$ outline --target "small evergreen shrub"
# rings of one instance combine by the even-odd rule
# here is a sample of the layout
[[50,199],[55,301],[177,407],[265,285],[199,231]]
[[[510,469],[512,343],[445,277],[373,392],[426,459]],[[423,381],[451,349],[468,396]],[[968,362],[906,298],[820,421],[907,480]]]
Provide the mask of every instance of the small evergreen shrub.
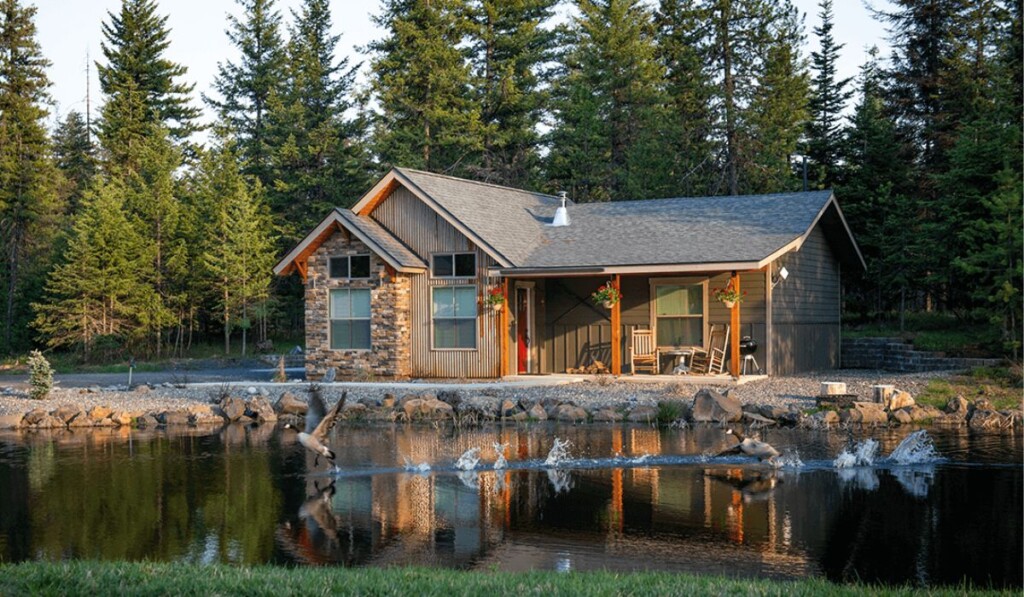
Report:
[[30,398],[42,400],[47,398],[53,388],[53,370],[48,360],[37,350],[33,350],[28,358],[30,393]]

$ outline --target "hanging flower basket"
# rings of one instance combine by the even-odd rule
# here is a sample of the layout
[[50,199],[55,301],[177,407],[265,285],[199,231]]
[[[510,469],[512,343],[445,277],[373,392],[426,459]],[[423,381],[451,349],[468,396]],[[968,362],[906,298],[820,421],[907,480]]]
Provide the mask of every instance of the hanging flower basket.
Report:
[[495,313],[500,312],[504,306],[505,300],[503,289],[498,286],[490,288],[484,300],[485,304],[489,305]]
[[730,281],[726,287],[721,289],[717,288],[713,289],[712,292],[713,297],[723,303],[724,307],[731,309],[738,303],[742,302],[745,295],[747,294],[746,291],[740,292],[735,289]]
[[591,295],[591,299],[597,304],[599,304],[606,308],[611,309],[621,299],[621,295],[618,289],[613,282],[609,281],[602,285]]

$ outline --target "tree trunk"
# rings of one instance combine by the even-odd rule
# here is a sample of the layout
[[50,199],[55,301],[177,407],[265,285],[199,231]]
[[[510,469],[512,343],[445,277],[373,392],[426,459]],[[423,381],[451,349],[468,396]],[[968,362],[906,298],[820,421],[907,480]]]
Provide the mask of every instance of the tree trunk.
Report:
[[230,356],[230,310],[228,301],[229,299],[229,295],[226,288],[223,293],[224,299],[224,346],[225,356]]

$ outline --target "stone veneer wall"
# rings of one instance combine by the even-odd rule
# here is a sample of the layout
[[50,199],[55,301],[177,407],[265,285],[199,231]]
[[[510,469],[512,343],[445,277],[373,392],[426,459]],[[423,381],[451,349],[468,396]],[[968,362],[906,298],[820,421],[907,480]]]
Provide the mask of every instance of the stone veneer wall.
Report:
[[[402,378],[410,376],[411,352],[410,330],[411,298],[411,282],[408,275],[399,273],[381,284],[378,272],[385,269],[385,262],[365,245],[346,231],[340,231],[335,233],[309,257],[305,293],[306,365],[307,380],[320,380],[330,367],[335,367],[338,379]],[[329,290],[338,288],[371,288],[371,350],[331,350],[329,339]],[[328,257],[370,253],[371,259],[371,278],[366,280],[332,279],[328,277]]]

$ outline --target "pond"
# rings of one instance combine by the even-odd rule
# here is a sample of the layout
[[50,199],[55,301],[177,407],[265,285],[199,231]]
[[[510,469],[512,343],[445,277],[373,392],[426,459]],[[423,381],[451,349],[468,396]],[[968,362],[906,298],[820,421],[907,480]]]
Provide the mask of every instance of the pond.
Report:
[[[94,559],[360,566],[418,565],[487,570],[664,570],[784,579],[822,576],[837,582],[861,581],[936,586],[971,581],[975,586],[1018,587],[1022,585],[1023,438],[1019,433],[986,435],[957,431],[913,436],[926,450],[900,462],[888,457],[910,432],[880,429],[863,435],[783,429],[762,431],[762,438],[784,451],[787,465],[777,470],[744,457],[709,457],[730,443],[719,426],[673,429],[638,426],[566,426],[538,424],[464,430],[404,425],[338,428],[331,439],[340,469],[336,472],[303,451],[292,432],[266,426],[185,433],[127,430],[0,435],[0,561]],[[509,466],[494,471],[497,444]],[[557,440],[568,448],[545,464]],[[836,468],[835,458],[845,450],[849,468]]]

